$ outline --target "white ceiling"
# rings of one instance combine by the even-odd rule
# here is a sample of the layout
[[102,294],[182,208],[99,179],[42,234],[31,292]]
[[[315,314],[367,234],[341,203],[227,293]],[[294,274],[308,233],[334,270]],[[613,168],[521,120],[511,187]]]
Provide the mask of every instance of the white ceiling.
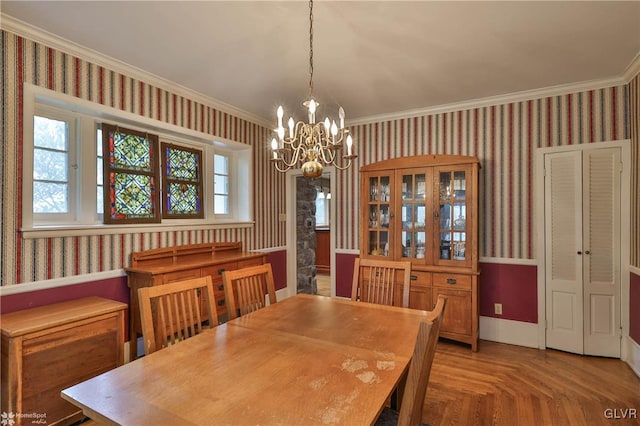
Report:
[[[314,97],[335,117],[338,103],[346,109],[348,119],[360,119],[572,83],[620,77],[640,51],[640,2],[566,2],[556,1],[534,2],[336,1],[316,0],[314,7]],[[270,122],[275,120],[275,108],[281,104],[301,118],[301,104],[308,94],[309,67],[308,8],[307,1],[107,1],[1,1],[1,12],[54,34],[248,112]]]

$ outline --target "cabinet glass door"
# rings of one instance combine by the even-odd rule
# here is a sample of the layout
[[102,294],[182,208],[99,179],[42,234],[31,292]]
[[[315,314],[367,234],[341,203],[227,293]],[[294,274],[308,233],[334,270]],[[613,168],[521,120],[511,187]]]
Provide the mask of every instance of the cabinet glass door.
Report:
[[366,238],[366,247],[368,255],[379,256],[390,256],[390,234],[389,230],[391,214],[391,193],[392,189],[390,187],[391,181],[389,176],[373,176],[368,178],[368,193],[367,212],[368,230]]
[[401,194],[400,207],[399,236],[400,234],[399,249],[400,257],[406,260],[411,260],[415,263],[419,263],[424,262],[428,255],[427,232],[427,210],[429,207],[427,202],[430,198],[427,194],[427,187],[428,176],[423,169],[420,170],[411,170],[403,171],[398,178],[399,187],[397,192]]
[[439,208],[438,217],[438,251],[435,257],[437,264],[467,264],[469,259],[466,250],[466,245],[468,241],[467,188],[467,172],[463,170],[450,171],[440,169],[438,173]]

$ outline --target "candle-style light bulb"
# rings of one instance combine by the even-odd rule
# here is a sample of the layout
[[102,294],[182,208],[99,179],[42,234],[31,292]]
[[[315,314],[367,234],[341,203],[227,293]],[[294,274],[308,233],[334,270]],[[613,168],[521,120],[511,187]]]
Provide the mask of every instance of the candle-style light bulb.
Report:
[[282,118],[284,113],[283,109],[284,108],[280,105],[277,110],[278,123],[278,127],[282,127]]
[[310,124],[314,124],[315,122],[315,114],[317,105],[314,99],[312,98],[309,102],[309,107],[308,105],[310,119],[309,117]]
[[341,106],[339,109],[339,117],[340,129],[342,129],[344,128],[344,124],[345,114],[344,110]]
[[352,155],[352,149],[353,141],[351,135],[348,135],[346,142],[347,148],[347,155],[350,156]]
[[324,127],[326,132],[329,132],[330,128],[330,121],[328,117],[326,117],[324,121]]
[[273,151],[273,158],[276,159],[277,159],[277,154],[278,144],[275,138],[272,138],[271,145],[271,147]]
[[337,125],[336,124],[334,120],[331,126],[331,132],[334,137],[337,135],[338,131]]
[[280,140],[283,140],[285,132],[284,128],[281,126],[279,126],[277,130],[277,133]]
[[290,117],[288,121],[289,133],[290,138],[293,139],[294,135],[294,121],[292,117]]

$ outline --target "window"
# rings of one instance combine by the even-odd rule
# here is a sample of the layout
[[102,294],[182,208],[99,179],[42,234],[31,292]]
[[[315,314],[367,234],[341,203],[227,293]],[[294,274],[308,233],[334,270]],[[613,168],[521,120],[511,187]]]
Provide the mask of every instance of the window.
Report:
[[230,192],[229,185],[229,157],[225,155],[214,155],[214,213],[217,215],[229,215],[229,196]]
[[34,215],[52,222],[69,219],[73,206],[73,201],[70,195],[70,188],[73,183],[73,156],[71,139],[74,132],[73,120],[54,114],[40,113],[42,114],[34,116],[33,162],[32,167],[33,172],[32,191],[33,197],[32,210]]
[[98,233],[117,233],[140,232],[140,223],[149,231],[155,227],[172,228],[188,226],[196,229],[211,226],[248,226],[252,219],[252,145],[225,140],[139,116],[25,83],[24,94],[23,197],[22,233],[25,238],[38,238],[46,236],[92,235]]
[[103,143],[102,136],[102,128],[97,128],[96,147],[97,152],[96,165],[96,211],[99,216],[102,217],[104,208],[104,198],[103,194],[104,190],[103,185],[104,185],[103,174],[103,154],[102,147]]
[[204,213],[202,199],[202,180],[201,176],[202,166],[202,151],[179,146],[167,143],[162,143],[162,168],[164,173],[163,218],[204,218]]
[[103,178],[108,184],[103,186],[104,208],[104,223],[148,223],[160,222],[159,207],[159,194],[157,186],[159,182],[159,177],[157,161],[157,149],[158,143],[157,136],[128,129],[102,124],[103,151],[106,155]]

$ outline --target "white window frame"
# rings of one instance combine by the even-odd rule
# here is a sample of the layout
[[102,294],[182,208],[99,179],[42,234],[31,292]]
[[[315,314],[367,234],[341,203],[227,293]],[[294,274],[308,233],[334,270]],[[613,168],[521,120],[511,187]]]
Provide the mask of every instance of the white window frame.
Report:
[[[229,228],[249,227],[253,225],[252,146],[202,133],[119,110],[25,83],[24,87],[23,170],[23,188],[22,232],[24,238],[33,238],[104,234],[119,234],[175,230]],[[202,150],[203,156],[204,202],[205,214],[203,219],[163,219],[159,224],[102,224],[102,214],[97,213],[96,198],[97,128],[104,122],[159,135],[159,140]],[[74,185],[69,187],[71,214],[59,220],[47,219],[33,215],[33,118],[36,113],[40,115],[55,114],[52,118],[64,117],[65,122],[72,118],[75,124],[75,136],[70,138],[76,162]],[[230,213],[226,215],[213,215],[213,156],[216,152],[229,157],[230,186],[229,191]],[[72,201],[76,205],[71,208]]]
[[[35,124],[35,116],[67,123],[67,133],[66,138],[67,172],[67,212],[37,213],[33,211],[34,206],[33,202],[34,186],[36,181],[33,177],[35,151],[40,148],[36,147],[34,139],[31,139],[31,145],[28,151],[31,158],[29,162],[31,166],[31,186],[30,184],[31,196],[29,197],[30,209],[35,221],[46,223],[63,223],[75,220],[75,216],[76,208],[75,203],[77,198],[73,192],[76,187],[78,169],[77,165],[76,152],[77,139],[76,130],[78,120],[73,115],[64,113],[64,112],[45,107],[38,107],[32,119]],[[33,130],[33,123],[31,129]]]

